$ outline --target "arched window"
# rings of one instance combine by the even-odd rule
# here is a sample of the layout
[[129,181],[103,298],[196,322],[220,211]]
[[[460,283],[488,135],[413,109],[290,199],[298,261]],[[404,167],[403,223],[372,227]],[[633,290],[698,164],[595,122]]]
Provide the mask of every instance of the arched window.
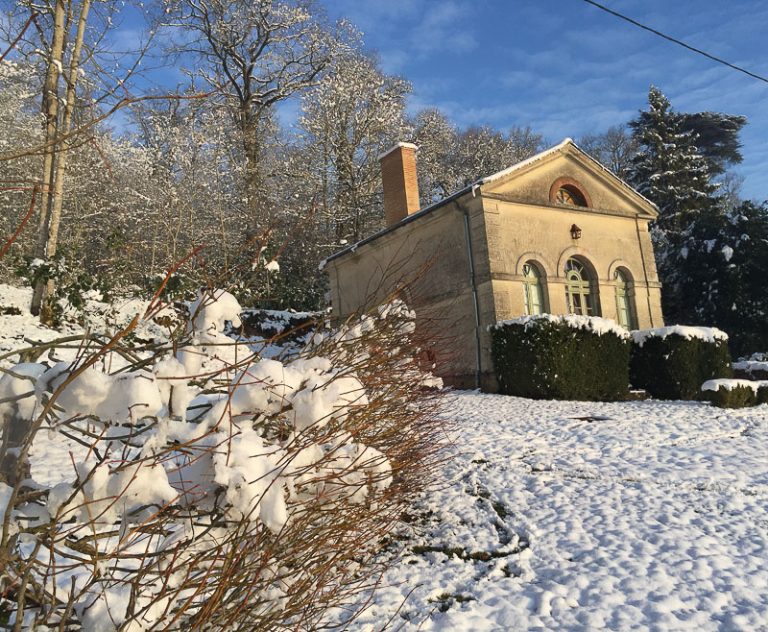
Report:
[[564,185],[557,190],[556,195],[556,201],[558,204],[587,207],[586,201],[582,193],[575,186],[569,185]]
[[551,184],[549,194],[549,199],[551,204],[581,207],[591,207],[592,205],[588,191],[577,181],[569,177],[560,177]]
[[566,284],[566,300],[569,313],[596,317],[599,313],[595,280],[591,272],[583,262],[575,258],[568,258],[565,268]]
[[541,273],[538,267],[535,263],[528,261],[523,266],[523,272],[524,278],[523,282],[525,311],[525,315],[533,315],[540,314],[545,311],[543,281]]
[[627,272],[620,268],[615,271],[614,276],[616,287],[617,320],[619,324],[628,329],[634,329],[637,327],[633,300],[633,286],[631,278]]

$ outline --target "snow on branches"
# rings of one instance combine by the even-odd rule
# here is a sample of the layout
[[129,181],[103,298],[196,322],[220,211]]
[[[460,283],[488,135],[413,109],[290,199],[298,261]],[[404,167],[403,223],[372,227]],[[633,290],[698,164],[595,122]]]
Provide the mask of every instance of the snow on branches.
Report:
[[[333,332],[317,333],[310,346],[283,359],[263,359],[245,342],[224,335],[225,326],[240,327],[240,306],[231,294],[219,290],[202,294],[189,306],[190,318],[174,339],[139,350],[126,344],[121,332],[105,345],[82,349],[58,362],[25,362],[4,370],[0,382],[0,413],[4,426],[3,452],[17,455],[0,487],[0,513],[3,517],[2,555],[8,562],[0,590],[0,607],[24,624],[79,625],[85,630],[182,629],[239,625],[266,630],[289,623],[313,628],[329,607],[343,604],[370,581],[368,563],[412,492],[422,486],[435,449],[432,396],[422,394],[423,377],[414,360],[412,313],[399,303]],[[45,452],[65,443],[70,459],[51,464]],[[32,459],[32,473],[47,469],[55,474],[32,481],[26,460]]]

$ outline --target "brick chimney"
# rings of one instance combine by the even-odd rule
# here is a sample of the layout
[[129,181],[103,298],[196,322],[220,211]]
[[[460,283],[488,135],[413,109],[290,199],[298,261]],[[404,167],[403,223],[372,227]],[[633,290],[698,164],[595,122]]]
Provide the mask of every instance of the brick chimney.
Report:
[[411,143],[400,142],[379,156],[382,176],[385,217],[387,226],[391,226],[420,209],[416,165],[416,156],[417,146]]

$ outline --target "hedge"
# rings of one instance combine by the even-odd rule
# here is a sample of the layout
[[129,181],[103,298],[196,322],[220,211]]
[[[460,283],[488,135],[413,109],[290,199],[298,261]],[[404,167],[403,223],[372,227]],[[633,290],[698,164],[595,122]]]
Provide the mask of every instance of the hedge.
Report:
[[732,377],[731,358],[727,342],[727,335],[717,329],[686,327],[670,327],[661,329],[636,331],[632,333],[633,341],[630,357],[630,381],[634,387],[646,390],[652,397],[660,399],[682,399],[687,400],[700,399],[702,395],[700,388],[704,382],[711,379]]
[[629,375],[628,369],[630,342],[628,332],[611,321],[600,318],[575,316],[553,316],[545,314],[500,322],[491,328],[493,361],[501,393],[537,399],[610,401],[626,399],[628,395]]
[[714,389],[703,390],[703,397],[719,408],[740,408],[753,406],[757,403],[755,390],[749,385],[736,384],[738,385],[728,386],[721,385]]

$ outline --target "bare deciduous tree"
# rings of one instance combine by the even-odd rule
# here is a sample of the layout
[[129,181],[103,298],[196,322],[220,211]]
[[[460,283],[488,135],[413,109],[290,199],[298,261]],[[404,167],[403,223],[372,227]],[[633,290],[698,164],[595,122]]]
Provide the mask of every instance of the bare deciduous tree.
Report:
[[632,158],[637,150],[637,144],[625,126],[612,126],[605,133],[583,136],[578,142],[579,146],[590,155],[607,167],[622,179],[626,179]]
[[250,211],[253,231],[264,228],[270,217],[262,159],[264,150],[263,128],[268,122],[268,114],[276,104],[315,84],[331,59],[335,41],[324,27],[310,0],[279,2],[275,0],[170,0],[167,6],[171,17],[170,24],[184,29],[176,50],[195,54],[203,63],[198,72],[223,99],[229,108],[238,127],[245,156],[245,193]]

